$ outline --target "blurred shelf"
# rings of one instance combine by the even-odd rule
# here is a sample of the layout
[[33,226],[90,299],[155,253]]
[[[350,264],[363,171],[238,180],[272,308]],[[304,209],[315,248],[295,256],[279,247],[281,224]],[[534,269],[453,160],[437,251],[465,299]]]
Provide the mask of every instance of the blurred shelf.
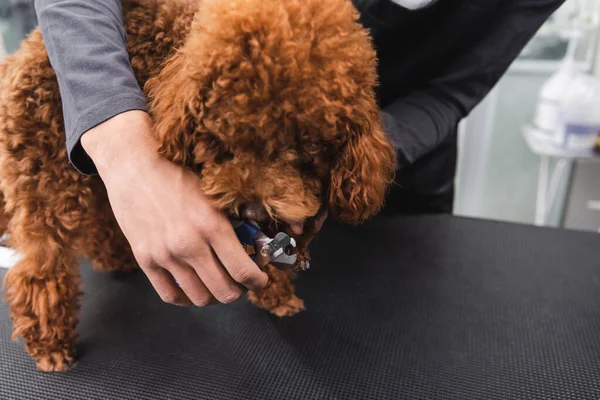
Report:
[[526,125],[522,129],[523,136],[532,152],[541,156],[553,157],[567,159],[585,159],[595,161],[600,161],[600,156],[593,150],[581,150],[577,151],[565,149],[550,142],[542,137],[538,129],[530,125]]

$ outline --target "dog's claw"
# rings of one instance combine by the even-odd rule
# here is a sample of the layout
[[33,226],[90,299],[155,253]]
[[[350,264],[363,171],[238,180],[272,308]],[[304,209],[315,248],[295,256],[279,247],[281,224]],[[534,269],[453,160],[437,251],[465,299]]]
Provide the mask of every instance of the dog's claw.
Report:
[[300,260],[298,264],[299,268],[303,271],[310,269],[310,262],[307,260]]

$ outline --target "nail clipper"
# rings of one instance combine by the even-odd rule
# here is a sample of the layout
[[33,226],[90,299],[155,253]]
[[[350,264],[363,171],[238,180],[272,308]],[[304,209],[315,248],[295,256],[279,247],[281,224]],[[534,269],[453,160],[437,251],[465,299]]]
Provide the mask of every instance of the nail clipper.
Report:
[[297,262],[297,255],[292,253],[296,245],[296,240],[283,232],[277,233],[274,238],[270,238],[260,230],[260,228],[256,222],[233,219],[231,221],[238,238],[254,262],[261,268],[270,264],[281,270],[288,270],[293,268]]

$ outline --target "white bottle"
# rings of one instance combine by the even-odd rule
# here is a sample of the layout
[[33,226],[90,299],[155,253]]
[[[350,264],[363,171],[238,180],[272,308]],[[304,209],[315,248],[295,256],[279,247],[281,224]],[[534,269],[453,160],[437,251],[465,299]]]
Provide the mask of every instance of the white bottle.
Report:
[[569,42],[566,54],[559,68],[543,86],[539,94],[538,103],[534,119],[535,131],[541,139],[545,139],[557,145],[561,144],[563,140],[561,136],[561,111],[565,93],[574,80],[581,74],[575,60],[575,55],[577,47],[578,35],[574,33]]
[[560,141],[558,144],[566,150],[577,151],[589,150],[594,149],[600,129],[600,81],[591,75],[579,74],[572,82],[563,95],[563,100],[559,120],[559,127],[557,131],[557,137]]

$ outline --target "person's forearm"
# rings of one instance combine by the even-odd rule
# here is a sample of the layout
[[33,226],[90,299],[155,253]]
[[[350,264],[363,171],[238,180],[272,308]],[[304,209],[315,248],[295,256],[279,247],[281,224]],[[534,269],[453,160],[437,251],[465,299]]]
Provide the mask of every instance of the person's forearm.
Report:
[[121,0],[35,0],[35,5],[37,17],[51,63],[56,73],[61,94],[68,150],[72,162],[83,173],[95,173],[94,165],[80,145],[80,138],[85,132],[112,117],[125,111],[146,109],[146,101],[133,73],[126,47]]
[[412,164],[421,157],[437,147],[443,140],[454,132],[458,123],[466,114],[466,110],[460,110],[428,90],[422,90],[397,100],[382,110],[383,126],[389,140],[396,151],[396,169],[402,168]]
[[498,81],[523,48],[543,23],[562,2],[561,0],[515,0],[504,2],[488,32],[462,54],[457,55],[445,64],[443,72],[427,81],[422,88],[397,99],[383,109],[383,123],[389,138],[397,151],[398,167],[410,165],[445,141],[449,135],[454,134],[459,123],[487,94]]

